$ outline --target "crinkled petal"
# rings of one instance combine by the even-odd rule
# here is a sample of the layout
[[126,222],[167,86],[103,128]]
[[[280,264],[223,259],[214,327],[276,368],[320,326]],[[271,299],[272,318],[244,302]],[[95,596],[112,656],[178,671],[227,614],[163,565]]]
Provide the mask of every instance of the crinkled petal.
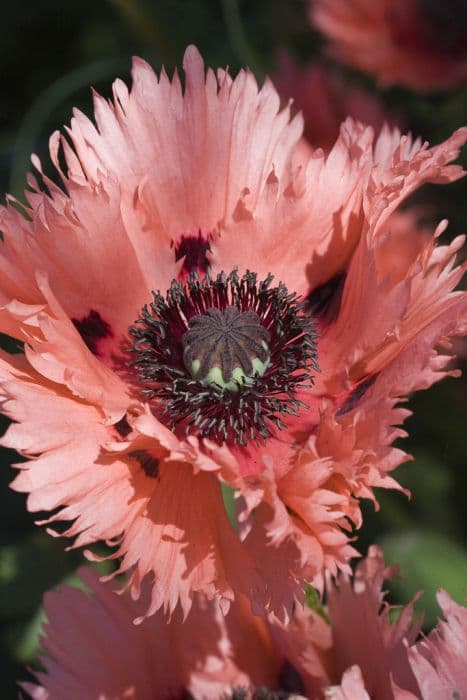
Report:
[[137,517],[127,524],[116,555],[123,557],[119,571],[130,571],[130,583],[134,596],[138,595],[140,582],[149,571],[152,579],[152,593],[148,615],[162,607],[171,614],[180,602],[185,614],[190,610],[193,591],[202,591],[211,598],[217,596],[225,612],[238,592],[244,592],[260,610],[268,604],[267,592],[255,562],[246,552],[227,518],[217,477],[207,472],[194,473],[191,464],[170,462],[160,465],[151,493],[145,498]]
[[[305,294],[341,270],[361,235],[363,190],[369,176],[372,158],[371,148],[372,131],[348,120],[342,128],[340,137],[328,155],[319,150],[314,152],[305,165],[292,174],[290,181],[279,178],[274,171],[268,179],[262,199],[253,208],[247,192],[232,222],[225,227],[220,238],[213,240],[211,262],[215,271],[237,265],[242,271],[252,266],[261,277],[272,271],[277,278],[295,291]],[[287,230],[287,235],[277,234]]]
[[467,648],[467,609],[453,601],[446,591],[440,590],[437,595],[437,599],[445,619],[439,621],[438,626],[425,638],[409,649],[408,654],[411,667],[421,689],[423,700],[441,700],[445,698],[462,698],[467,696],[467,677],[466,670]]
[[196,48],[192,46],[186,50],[184,61],[185,92],[177,75],[170,81],[164,71],[157,77],[150,66],[141,59],[135,59],[133,67],[133,86],[131,92],[118,80],[114,89],[115,104],[110,104],[100,96],[95,97],[96,128],[82,113],[75,113],[70,133],[85,176],[99,181],[102,173],[112,174],[133,194],[136,188],[150,218],[150,225],[157,231],[163,231],[168,242],[184,233],[213,232],[227,215],[233,211],[243,191],[248,189],[254,199],[259,197],[272,166],[281,174],[287,167],[293,147],[300,137],[303,122],[299,116],[291,123],[288,108],[280,112],[280,99],[269,80],[259,91],[254,75],[244,70],[233,80],[223,70],[216,76],[211,69],[205,74],[203,61]]
[[[343,389],[348,376],[355,382],[373,376],[382,370],[411,344],[432,342],[432,349],[418,356],[421,366],[426,365],[438,342],[446,336],[465,334],[466,303],[464,294],[452,291],[463,275],[464,266],[455,266],[455,257],[464,241],[463,237],[458,237],[449,245],[436,247],[434,237],[425,238],[418,252],[410,261],[403,277],[387,274],[387,257],[402,248],[396,237],[382,239],[369,235],[361,240],[350,266],[344,287],[341,306],[337,320],[323,335],[320,347],[322,355],[322,375],[316,381],[326,383],[328,389],[336,389],[336,370],[341,372],[340,384]],[[379,250],[380,242],[385,244],[384,257]],[[443,230],[445,225],[439,225],[438,236]],[[385,313],[380,313],[383,298]],[[434,336],[433,330],[438,327],[438,337]]]
[[229,646],[222,617],[217,608],[196,597],[189,620],[184,621],[180,612],[173,616],[169,625],[162,614],[154,615],[140,627],[133,624],[132,619],[144,609],[147,587],[139,604],[133,603],[128,595],[116,596],[108,585],[99,584],[95,572],[82,568],[79,573],[80,579],[92,593],[92,597],[80,590],[63,586],[45,596],[45,610],[48,622],[45,627],[44,649],[48,655],[41,658],[45,670],[35,674],[41,686],[23,683],[23,688],[36,700],[81,700],[93,698],[104,700],[142,700],[167,699],[191,692],[201,700],[220,696],[232,683],[244,684],[250,678],[231,661]]
[[[49,196],[41,191],[32,198],[27,213],[31,220],[27,220],[12,206],[0,209],[0,225],[4,234],[0,249],[0,298],[4,305],[15,299],[26,304],[39,304],[44,302],[43,290],[37,279],[37,272],[47,276],[52,290],[69,317],[81,322],[92,312],[97,313],[108,328],[105,346],[107,351],[120,349],[121,339],[135,319],[141,306],[149,300],[152,288],[167,288],[172,278],[177,275],[173,250],[160,244],[155,232],[144,230],[144,221],[137,221],[137,201],[130,204],[122,202],[121,186],[114,180],[107,179],[93,186],[88,181],[78,184],[66,180],[67,192],[56,190]],[[137,230],[158,253],[151,256],[152,271],[147,275],[130,237]],[[11,332],[0,314],[0,325],[2,332]],[[59,148],[54,141],[51,148]]]
[[375,696],[392,700],[391,679],[404,688],[417,693],[418,686],[408,662],[405,638],[413,644],[420,626],[413,624],[413,602],[402,611],[397,624],[391,625],[389,621],[389,606],[385,604],[382,589],[384,579],[393,577],[395,572],[385,567],[381,551],[376,547],[371,547],[366,559],[358,565],[353,585],[347,579],[341,578],[337,584],[328,587],[328,608],[333,630],[333,652],[334,662],[341,673],[354,664],[358,664],[362,672],[366,688],[371,697]]
[[355,665],[346,670],[343,675],[339,686],[331,686],[326,689],[326,698],[329,698],[333,700],[371,700],[371,697],[366,690],[362,673],[359,667]]

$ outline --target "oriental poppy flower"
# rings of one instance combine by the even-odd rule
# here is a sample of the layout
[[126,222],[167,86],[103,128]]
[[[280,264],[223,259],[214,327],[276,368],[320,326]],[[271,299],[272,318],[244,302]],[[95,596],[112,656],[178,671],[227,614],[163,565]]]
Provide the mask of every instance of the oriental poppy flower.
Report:
[[[233,80],[225,71],[207,73],[195,48],[185,52],[185,88],[162,72],[159,79],[145,62],[135,59],[132,91],[117,80],[112,103],[95,95],[95,125],[77,111],[65,136],[52,135],[50,155],[63,181],[60,188],[45,176],[37,157],[33,158],[43,184],[31,175],[24,213],[12,202],[1,211],[0,284],[0,330],[25,344],[23,353],[0,356],[0,383],[4,412],[14,421],[1,441],[26,457],[12,488],[27,493],[30,511],[49,511],[48,531],[74,538],[73,547],[104,541],[111,545],[135,597],[145,576],[152,580],[148,613],[190,609],[193,591],[218,599],[224,612],[239,593],[249,598],[256,611],[270,611],[285,620],[305,580],[320,585],[324,571],[348,570],[351,528],[361,524],[359,498],[374,498],[373,487],[398,487],[389,474],[407,455],[391,446],[408,411],[397,406],[399,399],[450,374],[449,338],[467,330],[467,298],[453,291],[464,270],[453,263],[463,239],[436,247],[445,223],[424,240],[392,234],[386,221],[402,200],[425,181],[446,183],[462,176],[462,168],[449,164],[467,137],[464,129],[434,148],[384,128],[375,143],[372,130],[348,120],[328,157],[318,150],[299,166],[295,152],[303,129],[300,115],[292,119],[269,81],[259,90],[251,73],[243,71]],[[229,521],[222,497],[225,485],[236,491],[236,528]]]
[[329,607],[320,613],[297,607],[288,627],[253,616],[242,598],[233,603],[225,618],[215,602],[195,595],[192,613],[184,624],[177,611],[168,625],[161,611],[138,627],[132,624],[132,618],[144,609],[144,597],[149,592],[146,586],[141,600],[136,603],[127,595],[116,598],[108,584],[99,584],[94,571],[82,569],[80,577],[94,595],[65,586],[45,595],[45,609],[48,621],[45,627],[43,671],[36,674],[39,685],[28,683],[21,684],[34,700],[74,700],[80,698],[107,700],[147,700],[180,697],[201,700],[283,700],[297,698],[352,700],[431,700],[464,696],[467,691],[465,672],[465,656],[467,652],[467,609],[457,604],[443,591],[438,597],[445,619],[426,637],[420,637],[420,623],[413,622],[413,602],[401,610],[396,621],[390,622],[391,607],[385,602],[382,587],[384,579],[395,576],[395,567],[386,568],[379,548],[371,548],[367,558],[358,565],[353,583],[347,578],[328,583]]
[[433,0],[310,0],[311,21],[330,39],[330,52],[335,58],[376,76],[383,86],[399,84],[420,92],[451,88],[467,79],[467,6],[464,0],[452,0],[446,4]]

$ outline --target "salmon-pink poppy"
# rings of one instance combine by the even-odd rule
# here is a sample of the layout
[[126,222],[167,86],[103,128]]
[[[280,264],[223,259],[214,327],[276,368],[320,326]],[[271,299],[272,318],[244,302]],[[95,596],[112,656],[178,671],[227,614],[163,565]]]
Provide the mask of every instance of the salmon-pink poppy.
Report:
[[[386,127],[375,142],[371,128],[347,120],[329,156],[318,150],[299,166],[295,152],[303,130],[301,116],[291,117],[268,80],[259,91],[252,73],[206,72],[197,50],[189,47],[185,55],[185,86],[135,59],[131,92],[117,80],[112,103],[95,95],[95,125],[78,111],[64,136],[52,135],[50,154],[63,182],[61,188],[43,174],[39,160],[32,158],[42,182],[30,175],[25,208],[12,201],[0,212],[0,330],[24,344],[24,352],[0,354],[0,384],[4,411],[13,421],[1,442],[25,456],[12,488],[28,494],[29,511],[49,511],[48,531],[74,538],[72,547],[108,542],[136,598],[145,575],[151,579],[150,613],[182,607],[187,614],[196,590],[219,600],[224,611],[239,593],[247,596],[256,610],[287,618],[296,596],[303,598],[303,581],[321,584],[323,571],[347,570],[352,549],[350,529],[361,524],[359,498],[374,498],[374,486],[398,488],[389,473],[408,456],[392,444],[408,411],[397,406],[399,400],[451,373],[449,338],[467,331],[467,297],[453,290],[464,271],[453,263],[463,239],[437,247],[444,222],[433,235],[414,238],[391,230],[389,215],[424,181],[446,183],[462,177],[462,168],[451,164],[467,136],[465,128],[434,149]],[[222,498],[226,486],[236,492],[236,528],[231,524]]]
[[390,614],[396,611],[385,602],[382,587],[385,579],[394,576],[395,568],[386,568],[380,550],[371,547],[367,558],[359,564],[353,582],[346,578],[328,583],[329,606],[320,613],[297,607],[289,625],[285,626],[276,621],[267,622],[251,614],[246,600],[240,596],[224,617],[216,602],[195,594],[192,612],[184,624],[179,610],[168,623],[161,610],[137,627],[131,621],[145,610],[145,596],[151,593],[146,585],[139,601],[133,602],[129,595],[115,596],[109,584],[100,584],[94,572],[83,569],[79,575],[93,595],[65,586],[45,595],[46,624],[43,645],[47,655],[42,658],[43,671],[36,673],[37,683],[21,684],[34,700],[148,700],[180,697],[198,700],[282,700],[296,698],[352,700],[433,700],[465,696],[465,658],[467,651],[467,610],[442,593],[439,598],[446,619],[426,638],[419,636],[420,624],[413,621],[413,603],[401,609],[396,621],[390,622]]
[[310,0],[310,16],[313,24],[325,34],[330,41],[329,51],[332,56],[350,65],[374,75],[383,86],[400,85],[422,92],[451,88],[467,80],[467,9],[464,1],[439,2],[435,0]]

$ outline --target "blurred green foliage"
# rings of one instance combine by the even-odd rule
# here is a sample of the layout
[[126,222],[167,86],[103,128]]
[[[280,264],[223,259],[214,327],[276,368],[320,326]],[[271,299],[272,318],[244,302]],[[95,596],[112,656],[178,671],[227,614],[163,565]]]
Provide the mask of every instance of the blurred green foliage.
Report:
[[399,564],[401,577],[392,581],[389,587],[396,599],[406,602],[418,591],[424,591],[424,596],[416,602],[415,608],[418,614],[423,614],[426,628],[434,626],[439,615],[439,609],[435,597],[437,590],[441,587],[446,589],[454,599],[460,602],[464,602],[467,577],[467,551],[445,535],[427,531],[408,530],[395,534],[388,534],[381,539],[387,564]]
[[[116,74],[128,80],[132,53],[145,57],[157,68],[163,63],[171,70],[180,61],[187,43],[196,43],[210,65],[230,65],[233,70],[250,63],[260,77],[274,70],[277,48],[286,47],[302,61],[319,53],[323,41],[307,25],[305,0],[164,0],[114,0],[100,1],[19,0],[0,4],[0,189],[21,197],[30,151],[38,153],[48,168],[47,144],[50,133],[69,121],[73,105],[91,113],[90,84],[107,96]],[[410,437],[403,446],[417,458],[399,469],[398,478],[413,494],[412,501],[400,493],[380,493],[381,509],[375,513],[372,505],[365,506],[365,523],[356,543],[363,553],[372,542],[384,543],[388,562],[400,562],[402,577],[391,586],[392,600],[406,603],[419,588],[427,591],[417,607],[424,610],[427,625],[432,625],[438,613],[434,597],[436,587],[443,586],[459,601],[464,597],[467,580],[466,534],[467,445],[463,438],[467,414],[467,393],[465,382],[448,380],[411,400],[414,415],[406,424]],[[16,678],[25,678],[24,662],[34,662],[43,615],[40,602],[43,592],[63,580],[75,581],[74,572],[83,559],[79,552],[65,552],[65,544],[38,529],[25,508],[25,497],[6,488],[14,473],[8,465],[18,457],[4,449],[0,477],[0,655],[1,699],[17,698]],[[436,143],[467,121],[467,89],[463,87],[450,93],[420,96],[396,88],[381,95],[387,107],[401,110],[411,131]],[[465,184],[461,182],[446,188],[425,188],[416,200],[430,203],[436,218],[451,218],[450,236],[464,230],[466,209]],[[223,490],[230,517],[235,511],[231,492]],[[358,77],[370,90],[377,90],[370,77]],[[309,603],[317,610],[319,603],[310,588]]]

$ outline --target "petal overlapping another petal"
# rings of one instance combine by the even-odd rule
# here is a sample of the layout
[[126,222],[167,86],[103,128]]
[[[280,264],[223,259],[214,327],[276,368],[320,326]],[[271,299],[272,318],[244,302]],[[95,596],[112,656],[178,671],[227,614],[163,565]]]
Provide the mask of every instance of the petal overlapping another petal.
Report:
[[116,597],[110,584],[100,584],[95,573],[81,568],[78,576],[91,593],[63,586],[45,596],[46,625],[44,629],[42,670],[34,673],[37,683],[21,683],[22,688],[35,700],[76,700],[83,697],[117,700],[182,697],[183,693],[200,700],[218,700],[240,696],[249,700],[269,694],[294,698],[353,700],[436,700],[465,694],[466,609],[456,604],[443,592],[440,599],[446,619],[426,638],[416,639],[422,622],[414,622],[413,602],[401,609],[395,621],[382,589],[384,580],[395,576],[397,567],[385,567],[381,549],[374,547],[359,565],[353,580],[341,576],[337,581],[327,580],[329,606],[319,612],[297,606],[288,625],[254,616],[246,599],[240,595],[224,616],[217,601],[208,601],[203,595],[194,595],[191,614],[185,622],[179,609],[168,624],[161,610],[137,626],[131,623],[136,615],[143,615],[152,592],[149,582],[144,582],[140,599],[134,602],[128,592]]
[[157,231],[162,231],[168,242],[182,233],[214,232],[221,221],[233,212],[242,193],[248,190],[253,200],[259,197],[272,167],[281,175],[289,165],[293,149],[301,134],[302,124],[300,115],[291,122],[288,108],[280,112],[280,99],[269,80],[259,91],[254,76],[248,71],[241,71],[234,80],[224,71],[205,73],[203,60],[194,46],[187,48],[184,60],[185,92],[176,73],[171,82],[163,70],[158,79],[150,66],[141,59],[135,59],[133,69],[133,86],[131,94],[120,80],[114,85],[114,104],[108,104],[100,95],[95,98],[96,128],[82,113],[76,113],[69,132],[81,164],[81,171],[75,175],[99,181],[102,173],[109,173],[115,176],[132,195],[136,189],[149,217],[148,224]]
[[[36,273],[47,276],[50,286],[69,318],[80,320],[86,318],[91,311],[98,314],[108,328],[107,339],[99,349],[104,356],[120,349],[121,338],[127,331],[141,307],[147,300],[151,290],[158,286],[166,287],[176,272],[172,251],[159,246],[158,255],[151,256],[152,268],[149,275],[140,263],[139,253],[134,249],[131,236],[137,228],[132,220],[131,226],[124,220],[121,187],[115,180],[107,179],[94,186],[87,181],[78,184],[66,179],[67,194],[55,186],[48,192],[29,193],[30,206],[26,208],[27,220],[12,206],[0,209],[0,224],[5,234],[1,247],[0,266],[2,277],[0,296],[3,305],[15,300],[25,304],[42,304],[44,297]],[[4,324],[0,313],[0,324],[3,332],[12,332]],[[157,244],[157,236],[146,233],[152,240],[153,245]]]
[[358,565],[353,584],[342,578],[337,585],[328,587],[328,608],[333,627],[333,651],[336,667],[342,673],[353,664],[358,664],[363,673],[366,689],[370,695],[392,698],[391,684],[393,680],[403,688],[417,690],[417,685],[408,662],[406,644],[413,644],[421,626],[413,623],[413,603],[403,609],[396,623],[391,625],[389,621],[390,606],[384,603],[383,583],[385,579],[394,577],[397,570],[386,568],[380,550],[374,547],[369,550],[367,558]]
[[[200,452],[197,458],[161,425],[158,438],[142,441],[138,434],[124,449],[113,426],[108,426],[102,412],[92,405],[77,401],[67,392],[54,384],[44,385],[45,381],[25,366],[13,373],[9,364],[2,360],[4,412],[15,420],[1,441],[4,446],[13,448],[31,459],[16,466],[21,470],[12,485],[15,490],[29,493],[28,506],[31,511],[57,511],[46,522],[50,525],[65,521],[74,521],[63,534],[74,538],[73,547],[89,545],[101,540],[118,547],[112,557],[121,556],[120,572],[130,570],[129,584],[135,597],[139,594],[142,579],[148,574],[154,577],[148,615],[162,607],[171,614],[180,602],[186,615],[191,606],[193,591],[202,590],[207,596],[220,598],[225,611],[237,593],[243,590],[259,609],[269,606],[267,586],[254,561],[242,546],[227,517],[224,507],[218,478],[209,471],[219,468]],[[156,475],[147,475],[138,459],[143,450],[153,456],[156,466]]]
[[97,697],[107,700],[148,700],[177,697],[185,691],[193,691],[197,697],[206,699],[219,696],[230,681],[245,684],[246,675],[228,658],[224,628],[218,611],[201,599],[196,601],[190,619],[184,622],[180,610],[168,626],[163,614],[154,616],[141,627],[132,625],[132,618],[144,609],[144,596],[139,607],[127,596],[115,596],[109,586],[100,585],[93,571],[82,569],[79,574],[82,581],[92,593],[92,597],[80,590],[65,586],[46,595],[45,609],[48,620],[45,630],[47,636],[44,647],[49,656],[43,658],[45,671],[36,675],[42,687],[30,683],[22,685],[34,699],[63,700]]
[[171,614],[179,602],[186,616],[191,608],[193,592],[202,591],[210,598],[217,597],[224,612],[228,610],[230,604],[240,592],[246,593],[258,611],[270,606],[266,584],[254,561],[242,546],[225,512],[219,480],[215,475],[203,472],[194,475],[192,465],[173,462],[159,465],[156,483],[142,503],[137,517],[127,524],[115,555],[121,557],[120,571],[129,571],[129,582],[134,596],[138,595],[142,579],[149,573],[152,583],[151,602],[146,614],[151,614],[161,607]]
[[[344,271],[370,222],[372,230],[384,228],[391,213],[417,188],[426,182],[441,183],[451,182],[463,176],[462,167],[448,164],[457,157],[467,138],[467,129],[461,129],[445,142],[433,148],[400,134],[399,130],[385,127],[375,142],[372,130],[348,119],[342,125],[339,137],[329,153],[325,154],[319,149],[315,150],[305,166],[299,167],[286,178],[279,178],[274,170],[268,179],[261,200],[249,203],[249,193],[244,194],[241,209],[237,209],[231,222],[227,221],[219,236],[212,241],[210,259],[214,272],[237,265],[242,271],[251,267],[251,260],[257,258],[256,270],[261,277],[273,270],[278,279],[305,296]],[[288,232],[288,236],[277,236],[278,225]],[[275,246],[270,245],[271,238],[275,240]]]
[[[442,222],[433,236],[418,233],[419,249],[407,254],[404,275],[394,276],[394,270],[389,271],[386,259],[401,254],[401,243],[397,235],[391,235],[391,224],[385,234],[377,235],[370,231],[362,239],[349,267],[343,290],[338,318],[323,336],[321,346],[323,354],[322,376],[329,390],[338,377],[331,379],[334,368],[340,368],[342,373],[339,381],[344,387],[346,375],[355,382],[376,374],[385,368],[411,343],[416,343],[418,339],[431,337],[432,347],[437,344],[427,329],[437,325],[439,341],[445,336],[464,333],[465,322],[464,295],[453,290],[463,275],[464,266],[455,266],[456,255],[464,242],[463,237],[456,238],[449,246],[435,246],[435,242],[446,226]],[[382,298],[385,305],[385,314],[380,313]],[[425,365],[426,352],[418,357]],[[414,382],[412,390],[423,386]]]
[[[277,278],[300,293],[305,294],[334,275],[347,260],[361,234],[363,190],[370,174],[372,131],[348,120],[331,152],[326,155],[319,149],[313,152],[305,166],[299,167],[287,178],[280,178],[274,171],[268,179],[262,198],[258,203],[250,204],[248,193],[244,198],[242,208],[225,227],[220,238],[213,241],[211,260],[214,271],[234,263],[242,270],[247,269],[253,258],[259,275],[263,276],[272,269]],[[288,231],[288,236],[277,236],[278,227]],[[275,246],[270,245],[271,238],[275,238]]]

